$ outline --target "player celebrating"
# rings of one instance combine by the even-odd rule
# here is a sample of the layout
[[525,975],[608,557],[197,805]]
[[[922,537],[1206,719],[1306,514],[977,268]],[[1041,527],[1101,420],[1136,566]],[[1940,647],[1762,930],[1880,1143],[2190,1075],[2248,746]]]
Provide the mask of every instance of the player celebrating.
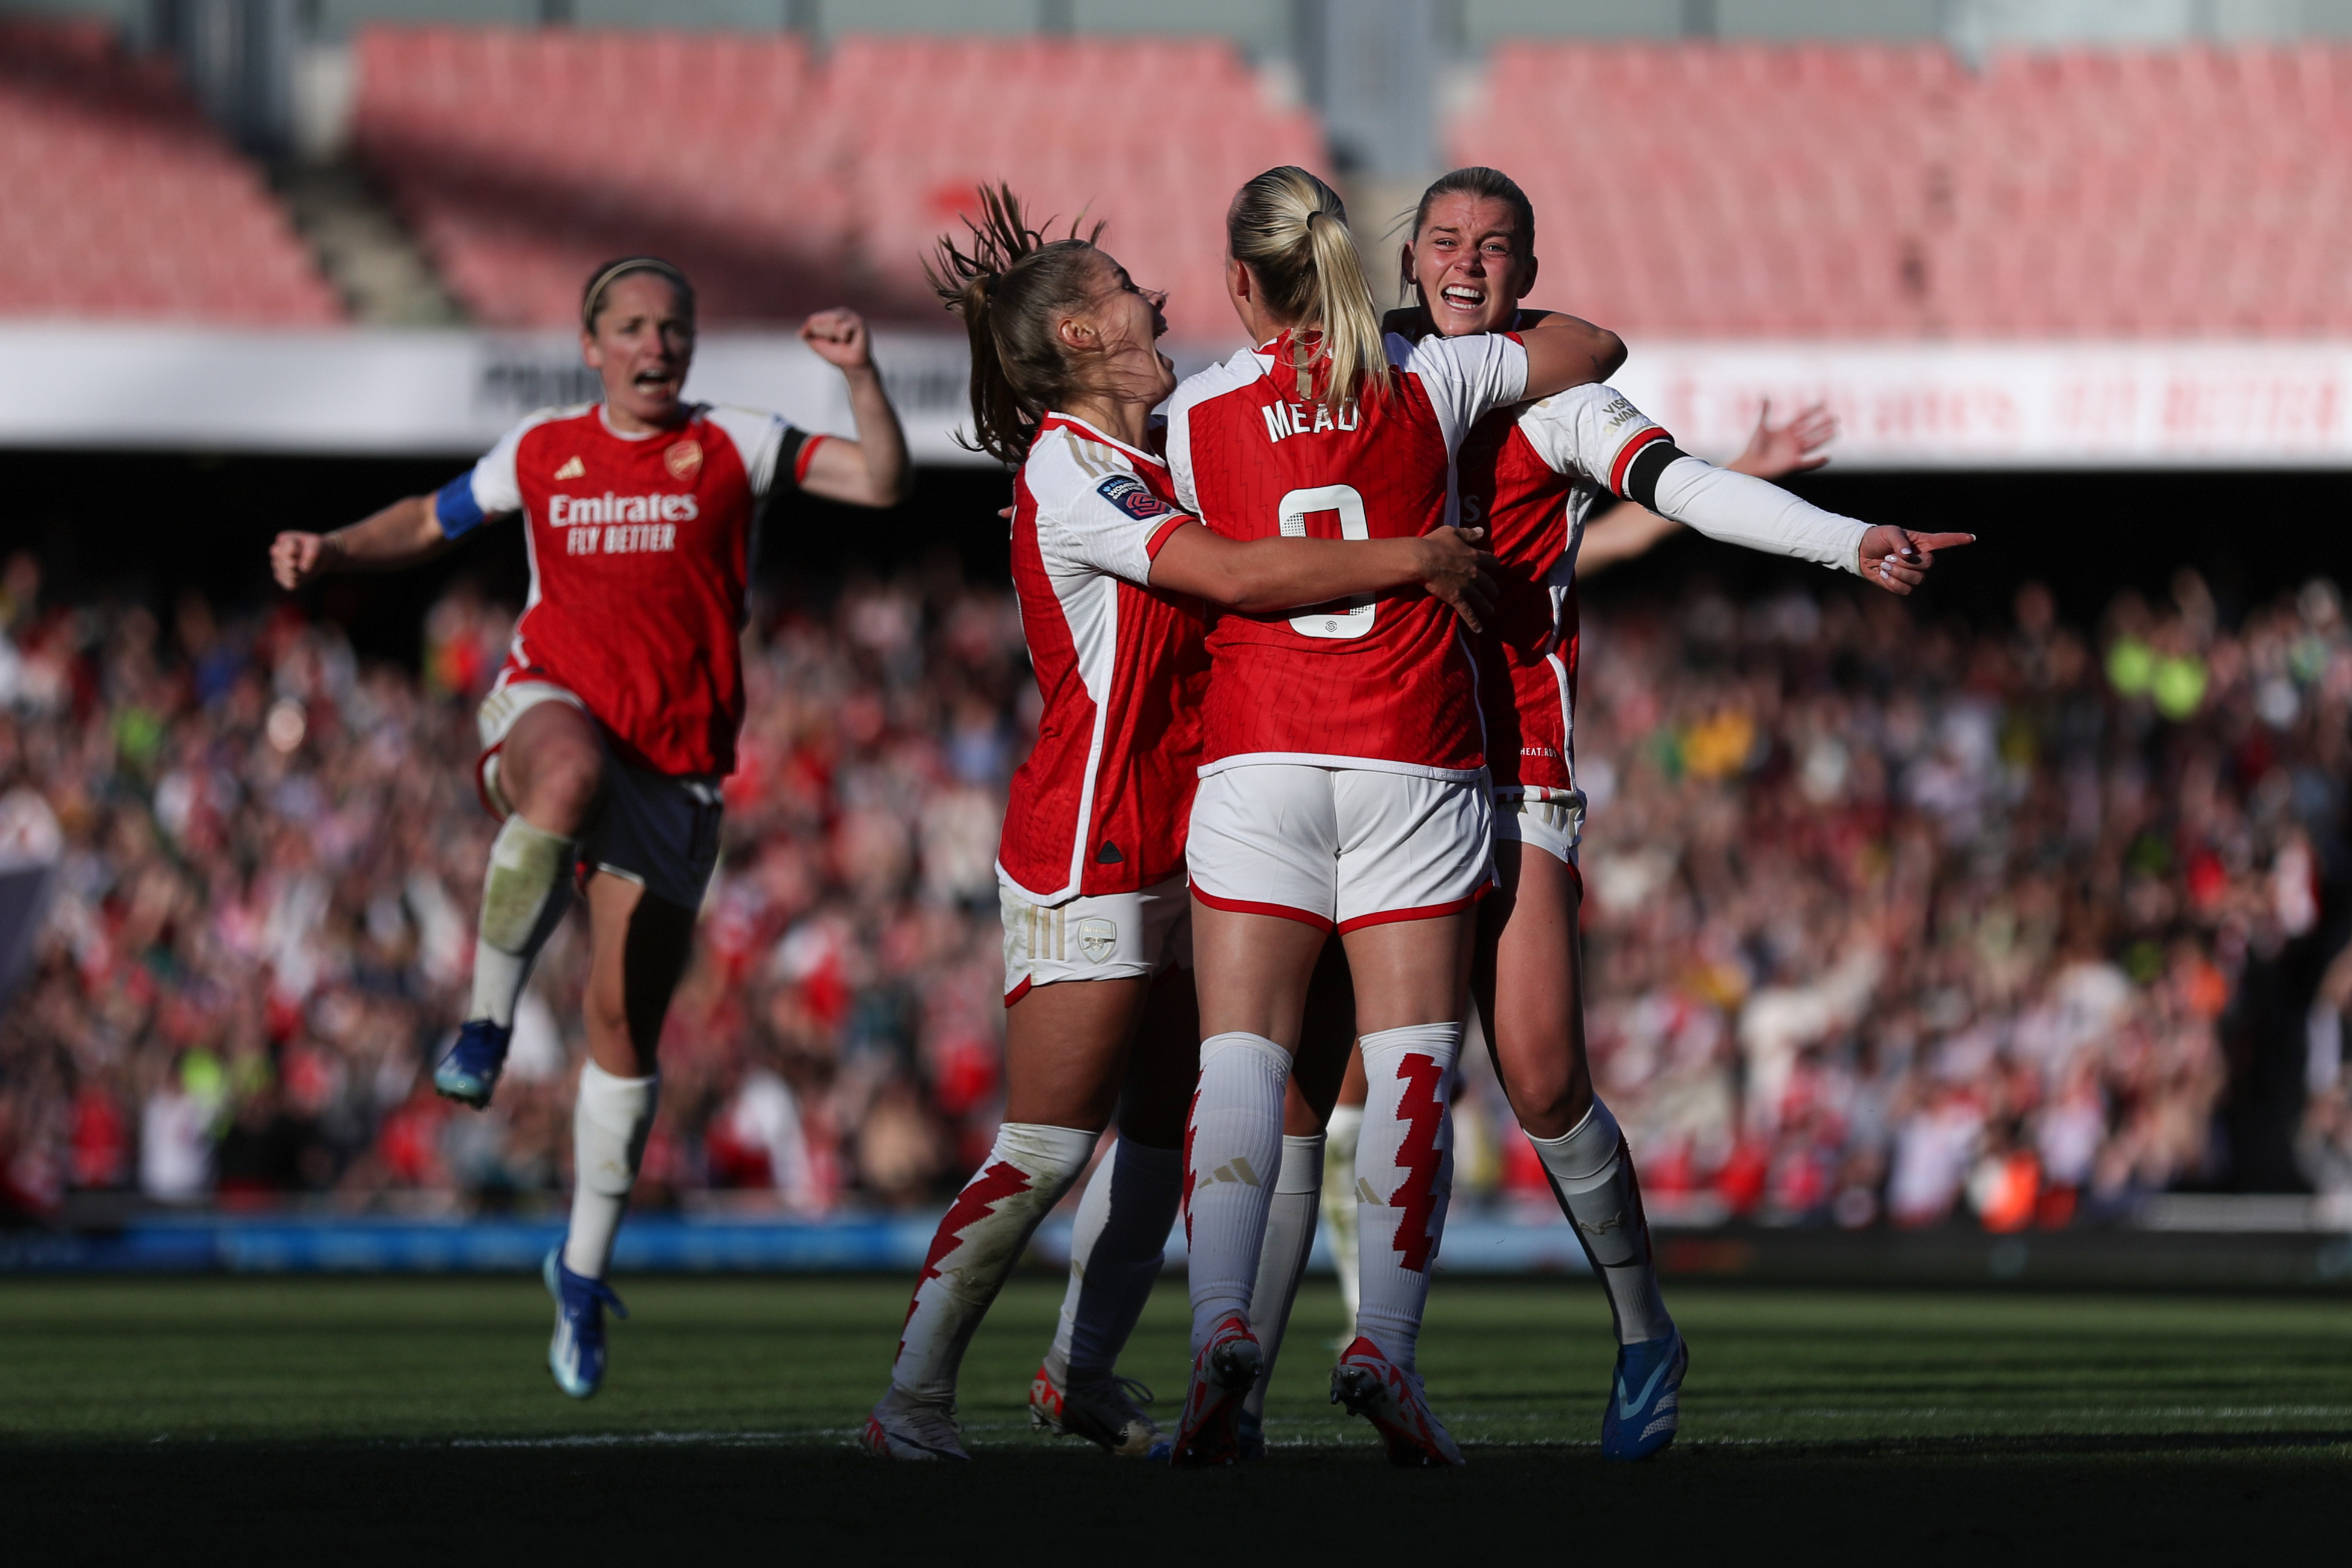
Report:
[[1475,617],[1481,556],[1451,530],[1360,546],[1305,538],[1240,543],[1213,534],[1180,507],[1149,416],[1176,386],[1171,361],[1157,350],[1164,297],[1141,289],[1090,239],[1045,240],[1004,189],[985,192],[968,252],[943,239],[931,275],[940,295],[968,328],[977,448],[1017,467],[1013,534],[1013,579],[1043,702],[1037,745],[1013,781],[999,858],[1006,963],[1006,1108],[992,1150],[941,1220],[916,1283],[887,1394],[871,1413],[862,1442],[877,1457],[966,1459],[953,1418],[957,1371],[965,1346],[1036,1226],[1080,1175],[1126,1084],[1121,1135],[1091,1216],[1082,1215],[1088,1277],[1052,1420],[1118,1453],[1148,1453],[1157,1429],[1114,1383],[1111,1360],[1149,1292],[1179,1197],[1178,1135],[1191,1083],[1189,1031],[1170,1059],[1129,1061],[1147,1013],[1172,1009],[1189,1023],[1189,910],[1182,883],[1184,832],[1198,759],[1197,706],[1206,665],[1200,601],[1263,612],[1418,585]]
[[657,1103],[656,1046],[667,1004],[689,955],[695,917],[718,856],[721,779],[732,769],[744,702],[740,643],[756,517],[780,474],[810,493],[864,507],[891,507],[908,495],[911,477],[901,432],[873,362],[864,321],[846,309],[811,317],[800,336],[847,379],[858,440],[806,434],[777,416],[683,401],[695,340],[695,292],[679,268],[653,256],[630,256],[597,269],[582,297],[582,353],[604,383],[599,404],[539,411],[510,430],[468,474],[331,534],[280,533],[270,552],[276,580],[289,591],[331,571],[392,570],[428,559],[483,524],[520,515],[531,565],[531,587],[506,662],[480,711],[479,794],[500,822],[484,880],[469,1015],[433,1078],[439,1092],[478,1108],[488,1105],[506,1055],[515,1006],[533,960],[565,913],[576,872],[584,873],[592,951],[583,1009],[589,1048],[574,1109],[575,1190],[567,1237],[543,1268],[558,1308],[549,1366],[565,1393],[583,1399],[597,1391],[605,1363],[603,1308],[625,1311],[604,1277]]
[[[1201,1077],[1186,1136],[1194,1368],[1172,1455],[1179,1465],[1230,1464],[1238,1457],[1240,1405],[1264,1364],[1248,1316],[1282,1143],[1284,1094],[1316,957],[1335,928],[1347,949],[1371,1092],[1357,1166],[1364,1215],[1360,1332],[1334,1371],[1333,1398],[1374,1422],[1399,1464],[1459,1464],[1461,1455],[1429,1412],[1414,1371],[1414,1346],[1449,1185],[1442,1092],[1458,1048],[1472,904],[1491,880],[1491,824],[1472,664],[1450,613],[1423,594],[1364,595],[1288,617],[1221,614],[1213,626],[1202,779],[1188,843],[1202,1015]],[[1171,405],[1168,447],[1181,500],[1236,539],[1286,535],[1370,541],[1420,536],[1454,517],[1453,462],[1460,442],[1488,410],[1601,378],[1623,358],[1614,336],[1580,323],[1550,324],[1525,338],[1384,339],[1338,195],[1307,171],[1284,166],[1248,182],[1228,210],[1228,292],[1255,348],[1186,381]]]
[[[1968,543],[1968,534],[1914,535],[1827,514],[1759,479],[1684,457],[1664,432],[1608,387],[1591,386],[1488,415],[1464,444],[1459,469],[1465,517],[1486,520],[1502,569],[1502,599],[1480,649],[1480,696],[1494,787],[1497,895],[1483,903],[1472,978],[1499,1080],[1610,1299],[1620,1345],[1614,1386],[1603,1416],[1603,1453],[1614,1458],[1641,1458],[1673,1441],[1687,1353],[1660,1297],[1633,1164],[1618,1124],[1594,1094],[1584,1048],[1576,850],[1585,802],[1573,779],[1572,719],[1578,651],[1574,577],[1587,522],[1615,511],[1637,554],[1678,520],[1711,536],[1855,572],[1899,595],[1921,581],[1937,550]],[[1402,262],[1423,307],[1409,333],[1465,337],[1523,325],[1541,314],[1519,309],[1536,277],[1531,205],[1515,183],[1493,169],[1465,168],[1443,177],[1423,194]],[[1785,472],[1807,463],[1802,434],[1762,428],[1747,458]],[[1258,1323],[1263,1337],[1278,1339],[1280,1323]],[[1303,1249],[1278,1261],[1302,1267]]]

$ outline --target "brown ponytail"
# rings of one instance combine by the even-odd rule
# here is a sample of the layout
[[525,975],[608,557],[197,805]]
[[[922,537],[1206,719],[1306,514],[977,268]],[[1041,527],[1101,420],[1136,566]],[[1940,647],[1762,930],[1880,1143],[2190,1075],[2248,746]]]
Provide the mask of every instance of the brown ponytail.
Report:
[[1029,226],[1008,184],[980,188],[981,217],[964,220],[969,246],[960,248],[955,235],[941,235],[925,265],[925,276],[947,308],[965,322],[971,345],[970,396],[974,422],[973,439],[957,434],[958,444],[1015,466],[1024,460],[1039,420],[1082,388],[1076,369],[1054,329],[1056,314],[1086,306],[1101,285],[1103,256],[1093,243],[1104,225],[1098,222],[1083,238],[1074,219],[1068,236],[1055,241]]
[[1270,315],[1297,334],[1319,333],[1319,352],[1297,367],[1304,383],[1318,362],[1328,369],[1317,382],[1316,401],[1336,414],[1350,404],[1384,396],[1389,387],[1383,335],[1341,199],[1323,181],[1294,165],[1265,172],[1241,187],[1228,211],[1229,252],[1249,268]]

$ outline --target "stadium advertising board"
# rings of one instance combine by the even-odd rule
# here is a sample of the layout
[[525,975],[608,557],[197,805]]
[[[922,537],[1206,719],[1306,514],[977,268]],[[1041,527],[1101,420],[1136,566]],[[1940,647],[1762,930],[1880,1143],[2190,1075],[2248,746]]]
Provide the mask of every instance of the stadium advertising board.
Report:
[[2352,345],[2189,342],[2037,345],[1640,345],[1617,382],[1642,409],[1664,423],[1688,450],[1717,456],[1739,451],[1765,399],[1785,413],[1821,402],[1841,421],[1834,458],[1843,469],[2245,467],[2328,468],[2352,465]]
[[[1970,344],[1642,343],[1616,383],[1693,451],[1719,456],[1739,450],[1764,399],[1784,411],[1823,401],[1842,422],[1835,458],[1843,469],[2352,467],[2352,343],[2208,343]],[[466,455],[481,451],[529,410],[594,395],[572,336],[406,330],[272,333],[199,328],[15,324],[0,327],[0,444],[9,446]],[[789,334],[712,332],[701,339],[689,390],[695,398],[775,409],[807,428],[848,434],[849,410],[840,378]],[[919,463],[983,462],[953,440],[964,419],[965,349],[957,336],[881,331],[877,353]],[[1171,350],[1182,373],[1200,368],[1225,350],[1198,345]]]
[[[593,400],[599,382],[582,363],[576,335],[422,330],[267,333],[197,327],[0,325],[0,359],[12,371],[0,393],[0,444],[7,446],[468,456],[479,453],[534,408]],[[700,339],[688,393],[699,400],[774,410],[812,431],[851,434],[850,409],[841,376],[788,333],[709,333]],[[876,354],[918,462],[971,461],[951,437],[965,413],[966,352],[961,338],[877,331]]]

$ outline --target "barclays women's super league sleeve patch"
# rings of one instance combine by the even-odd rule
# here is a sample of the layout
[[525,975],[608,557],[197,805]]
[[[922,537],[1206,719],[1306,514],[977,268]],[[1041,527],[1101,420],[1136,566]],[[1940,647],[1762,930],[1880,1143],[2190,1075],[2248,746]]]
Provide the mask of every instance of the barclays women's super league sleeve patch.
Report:
[[1117,475],[1101,482],[1097,486],[1097,494],[1138,521],[1145,521],[1171,515],[1172,508],[1157,496],[1139,479],[1129,475]]

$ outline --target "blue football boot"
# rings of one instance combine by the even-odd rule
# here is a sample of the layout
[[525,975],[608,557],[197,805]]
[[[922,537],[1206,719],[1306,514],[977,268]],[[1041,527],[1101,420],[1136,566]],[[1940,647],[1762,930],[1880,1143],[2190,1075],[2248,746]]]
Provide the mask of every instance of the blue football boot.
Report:
[[543,1268],[544,1282],[557,1304],[557,1317],[548,1356],[550,1370],[563,1391],[574,1398],[586,1399],[598,1391],[605,1366],[604,1309],[608,1305],[621,1319],[629,1316],[625,1306],[607,1282],[576,1274],[562,1263],[561,1243],[548,1254]]
[[452,1047],[434,1070],[435,1090],[443,1096],[480,1109],[487,1108],[508,1051],[512,1029],[486,1019],[471,1019],[463,1024]]
[[1662,1450],[1674,1441],[1678,1423],[1679,1390],[1686,1373],[1689,1359],[1686,1346],[1678,1331],[1664,1337],[1622,1346],[1618,1353],[1613,1390],[1604,1410],[1602,1453],[1609,1459],[1639,1460]]

